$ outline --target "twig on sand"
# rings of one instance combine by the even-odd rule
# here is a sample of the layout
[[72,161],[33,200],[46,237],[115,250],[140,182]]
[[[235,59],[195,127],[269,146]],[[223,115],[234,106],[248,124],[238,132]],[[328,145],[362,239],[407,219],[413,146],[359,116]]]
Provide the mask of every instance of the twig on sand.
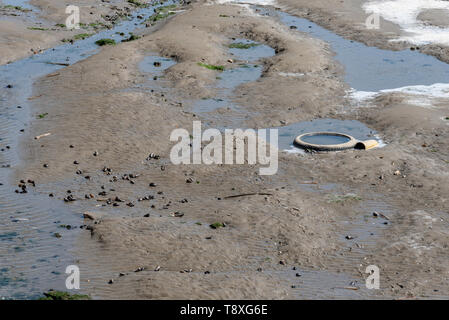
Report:
[[336,287],[333,289],[340,289],[353,290],[357,290],[360,288],[358,287],[349,286],[345,287]]
[[39,135],[34,137],[34,139],[38,140],[43,137],[45,137],[51,135],[51,133],[44,133],[46,134]]
[[302,181],[304,182],[300,182],[300,184],[318,184],[318,182],[312,181]]
[[71,64],[67,63],[52,62],[47,62],[47,64],[55,65],[64,66],[68,66]]
[[52,73],[50,74],[49,74],[45,77],[52,77],[57,76],[61,73]]
[[28,98],[28,100],[32,100],[40,97],[43,95],[36,95],[38,96],[33,96]]
[[235,195],[227,196],[223,198],[226,199],[241,197],[245,196],[260,195],[272,196],[274,194],[269,193],[257,192],[255,193],[247,193]]

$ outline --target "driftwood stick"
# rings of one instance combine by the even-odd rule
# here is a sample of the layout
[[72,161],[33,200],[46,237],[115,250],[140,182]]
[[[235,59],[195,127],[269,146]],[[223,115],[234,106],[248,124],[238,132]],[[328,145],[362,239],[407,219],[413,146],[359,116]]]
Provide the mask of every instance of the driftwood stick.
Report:
[[271,196],[274,194],[269,193],[258,192],[254,193],[247,193],[235,195],[228,196],[224,197],[224,199],[228,199],[240,197],[247,196],[258,195],[262,195]]

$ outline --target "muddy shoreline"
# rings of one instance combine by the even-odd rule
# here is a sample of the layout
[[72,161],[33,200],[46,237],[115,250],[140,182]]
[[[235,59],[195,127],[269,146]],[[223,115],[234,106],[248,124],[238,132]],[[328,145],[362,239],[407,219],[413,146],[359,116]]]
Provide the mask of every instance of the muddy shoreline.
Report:
[[[355,101],[348,96],[349,85],[344,82],[344,68],[334,59],[335,53],[328,43],[281,23],[275,15],[263,15],[249,6],[192,4],[178,7],[180,12],[150,28],[142,28],[137,40],[103,47],[98,53],[34,82],[31,104],[31,121],[20,141],[21,163],[13,166],[11,185],[30,179],[37,183],[31,194],[50,195],[48,203],[56,203],[79,231],[55,229],[64,238],[74,242],[69,251],[81,269],[82,291],[95,298],[130,299],[190,299],[443,298],[448,296],[447,275],[447,217],[449,152],[445,143],[449,135],[444,118],[449,112],[446,97],[432,99],[432,107],[423,107],[405,92],[381,93],[368,100]],[[280,152],[278,173],[272,176],[258,176],[258,165],[173,165],[170,161],[170,134],[175,127],[191,130],[193,120],[202,120],[204,129],[219,127],[228,122],[243,128],[264,128],[281,127],[314,119],[357,120],[379,134],[387,146],[366,151],[308,154]],[[196,102],[220,96],[217,86],[224,73],[200,65],[222,66],[227,70],[238,70],[252,64],[261,67],[261,77],[233,88],[228,105],[204,113],[194,111]],[[254,61],[242,61],[230,54],[229,43],[241,37],[273,48],[274,54]],[[318,1],[312,9],[300,3],[301,11],[281,6],[282,10],[305,17],[339,33],[339,20],[324,21]],[[176,62],[158,76],[140,69],[139,65],[147,56],[158,56]],[[381,290],[367,290],[364,285],[365,267],[373,264],[379,266],[381,273]],[[380,47],[385,44],[385,34],[373,33],[371,39],[356,32],[344,36]],[[92,212],[93,219],[82,219],[83,212]],[[218,222],[226,227],[214,229],[209,226]],[[33,138],[45,132],[52,134],[37,140]],[[78,200],[64,202],[70,195]],[[400,45],[386,49],[406,48]]]

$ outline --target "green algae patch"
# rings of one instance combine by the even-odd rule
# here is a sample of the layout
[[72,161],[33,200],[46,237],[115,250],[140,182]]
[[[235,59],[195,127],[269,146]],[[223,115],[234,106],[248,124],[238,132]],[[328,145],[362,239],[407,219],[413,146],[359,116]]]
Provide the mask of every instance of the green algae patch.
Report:
[[114,45],[116,44],[115,40],[106,38],[107,39],[101,39],[96,41],[95,44],[97,44],[99,46],[110,45]]
[[50,290],[47,292],[43,292],[43,297],[39,298],[39,300],[91,300],[91,297],[88,295],[77,294],[73,294],[66,292],[60,291]]
[[224,71],[225,69],[225,67],[221,65],[212,65],[199,62],[198,65],[206,68],[212,70],[220,71]]

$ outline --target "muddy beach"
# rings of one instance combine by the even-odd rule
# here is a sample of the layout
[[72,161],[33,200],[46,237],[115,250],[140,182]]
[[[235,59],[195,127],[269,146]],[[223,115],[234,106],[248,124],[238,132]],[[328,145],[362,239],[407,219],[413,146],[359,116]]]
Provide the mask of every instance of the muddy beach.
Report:
[[[363,24],[371,11],[362,7],[372,1],[291,1],[238,3],[218,1],[167,2],[146,7],[123,1],[83,1],[80,18],[86,29],[70,31],[56,24],[64,23],[66,2],[34,0],[23,4],[22,9],[0,6],[0,218],[0,296],[6,299],[35,299],[50,289],[65,291],[66,265],[77,265],[80,269],[81,292],[95,299],[436,299],[449,297],[448,225],[449,173],[449,85],[448,44],[436,39],[424,44],[425,33],[415,40],[396,23],[380,15],[380,30],[366,30]],[[183,128],[192,133],[194,121],[201,121],[202,129],[276,129],[279,134],[278,169],[275,175],[259,175],[261,164],[214,164],[175,165],[170,159],[173,130]],[[335,131],[378,141],[378,148],[350,151],[307,153],[292,144],[297,135],[313,131]],[[443,29],[444,7],[425,9],[418,20]],[[374,264],[380,269],[380,290],[366,288],[366,267]],[[97,45],[101,39],[114,39],[115,45]]]

